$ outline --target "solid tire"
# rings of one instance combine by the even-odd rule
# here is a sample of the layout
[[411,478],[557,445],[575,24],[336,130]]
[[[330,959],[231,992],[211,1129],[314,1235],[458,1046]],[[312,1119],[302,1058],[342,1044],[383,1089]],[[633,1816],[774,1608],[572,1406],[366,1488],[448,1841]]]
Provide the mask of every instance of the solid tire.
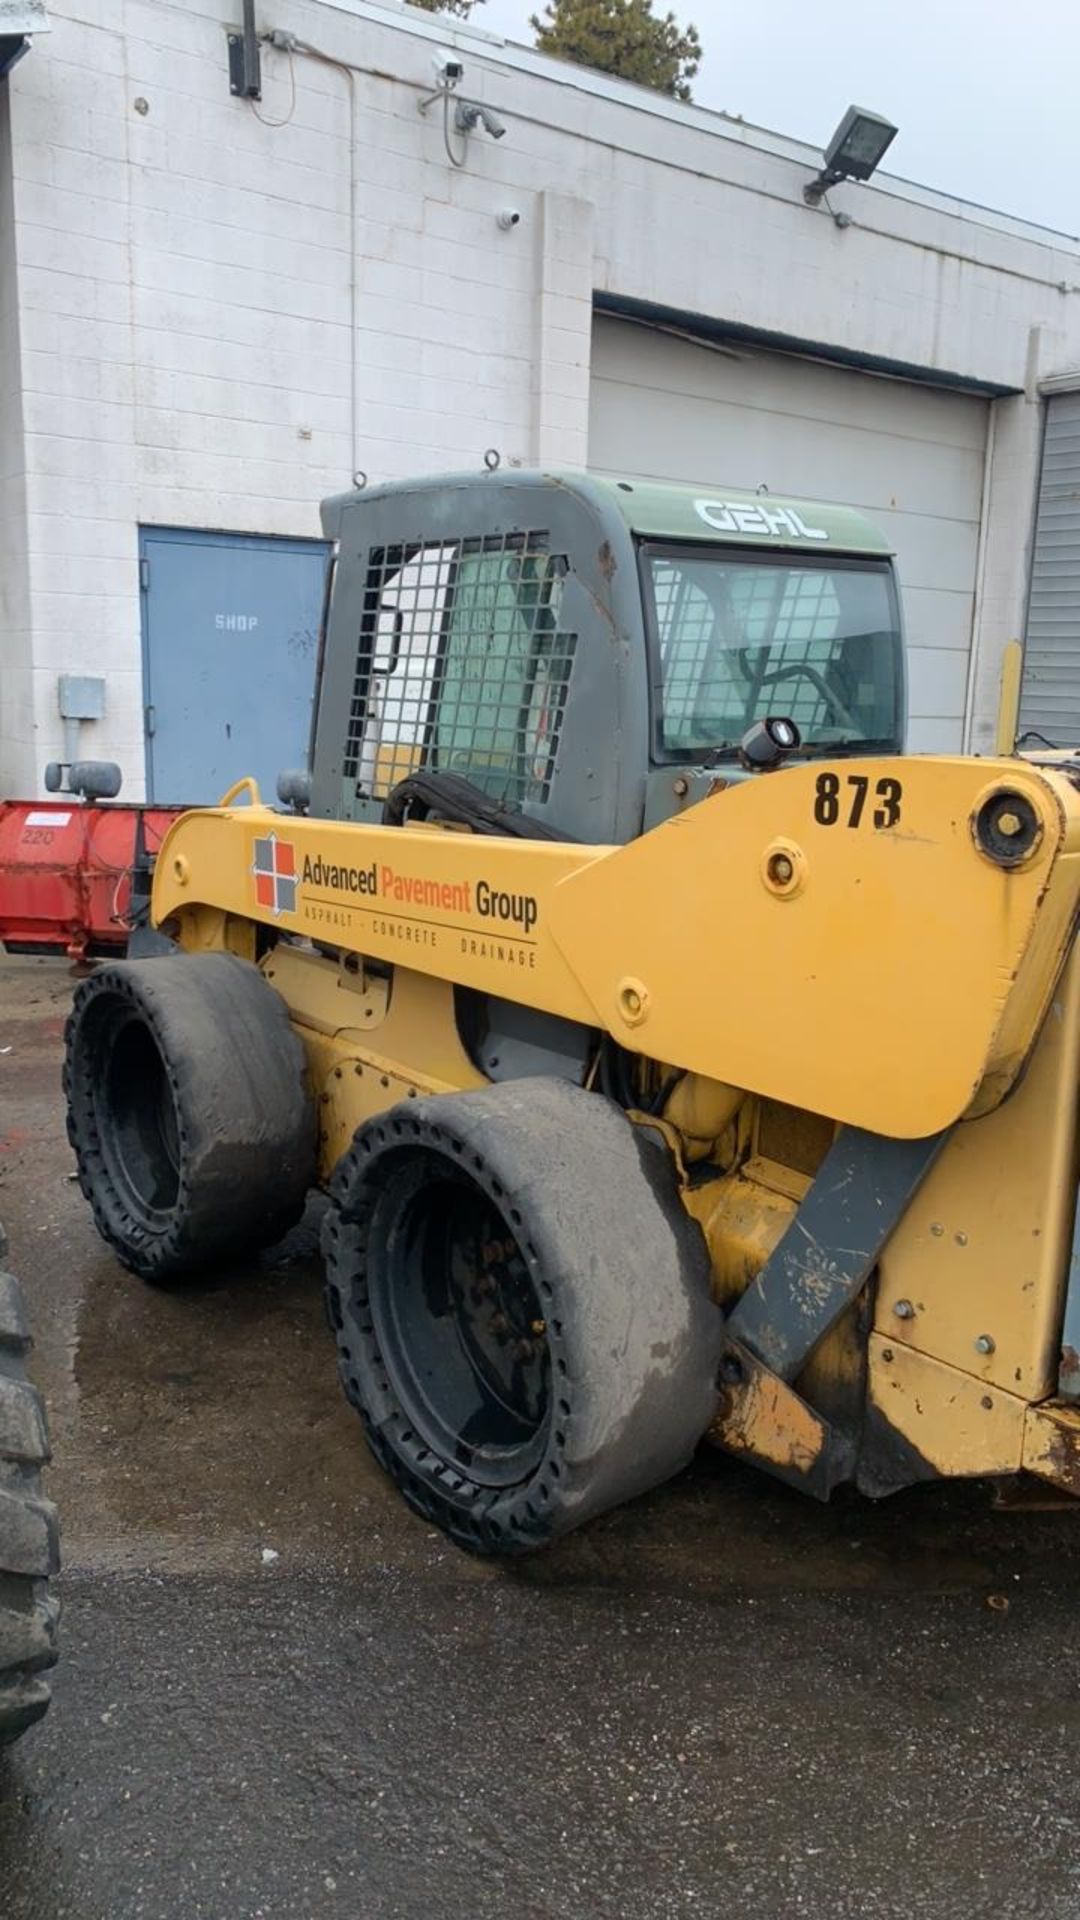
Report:
[[48,1588],[50,1578],[59,1568],[59,1537],[55,1506],[41,1495],[41,1470],[50,1457],[45,1412],[41,1396],[27,1378],[25,1357],[31,1345],[19,1287],[11,1274],[0,1271],[0,1748],[9,1745],[45,1714],[50,1702],[50,1686],[44,1674],[56,1663],[59,1604]]
[[155,1284],[175,1283],[234,1255],[278,1242],[299,1219],[315,1177],[316,1127],[301,1043],[291,1028],[285,1003],[254,966],[228,953],[177,954],[105,965],[78,986],[67,1026],[64,1074],[68,1135],[76,1156],[79,1181],[103,1237],[126,1267]]
[[[402,1104],[361,1127],[335,1172],[323,1233],[329,1318],[337,1343],[340,1378],[362,1420],[370,1447],[412,1507],[470,1552],[505,1555],[526,1552],[659,1484],[684,1467],[713,1417],[723,1320],[710,1295],[710,1267],[703,1236],[681,1205],[670,1155],[608,1100],[557,1079],[537,1078]],[[424,1168],[436,1189],[459,1180],[499,1211],[540,1304],[549,1356],[549,1405],[546,1420],[497,1486],[475,1469],[470,1445],[441,1446],[439,1421],[416,1409],[416,1371],[402,1370],[384,1333],[395,1245],[407,1231],[393,1194],[411,1189],[411,1206],[424,1206]]]

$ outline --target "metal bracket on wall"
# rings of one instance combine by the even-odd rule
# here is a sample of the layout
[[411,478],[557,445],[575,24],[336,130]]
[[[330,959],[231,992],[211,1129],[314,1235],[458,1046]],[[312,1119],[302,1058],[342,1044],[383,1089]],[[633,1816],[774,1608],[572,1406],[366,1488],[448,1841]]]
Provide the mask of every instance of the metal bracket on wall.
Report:
[[254,0],[243,0],[243,24],[240,32],[232,31],[228,34],[230,92],[236,97],[261,100],[261,72],[259,48],[255,22]]

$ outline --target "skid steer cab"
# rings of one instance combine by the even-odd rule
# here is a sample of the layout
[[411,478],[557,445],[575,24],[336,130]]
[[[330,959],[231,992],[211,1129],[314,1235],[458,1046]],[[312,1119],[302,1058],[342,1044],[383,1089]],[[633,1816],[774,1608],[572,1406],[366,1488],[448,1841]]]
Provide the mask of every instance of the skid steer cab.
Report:
[[265,807],[252,781],[172,825],[155,867],[152,907],[161,955],[105,966],[78,987],[66,1041],[67,1126],[100,1232],[135,1274],[166,1287],[284,1235],[314,1185],[326,1189],[326,1299],[342,1383],[375,1455],[414,1508],[474,1552],[528,1550],[670,1477],[704,1438],[823,1499],[842,1481],[875,1496],[936,1476],[1032,1474],[1080,1492],[1080,1281],[1074,1282],[1080,1015],[1080,760],[904,757],[900,608],[889,550],[856,515],[811,503],[579,476],[499,474],[379,488],[326,503],[336,559],[327,603],[310,767],[288,814]]
[[494,802],[577,840],[624,842],[700,799],[721,779],[741,779],[740,745],[751,726],[775,714],[795,721],[807,758],[898,752],[904,731],[904,671],[899,599],[888,545],[857,514],[830,507],[629,481],[500,474],[435,484],[390,487],[327,502],[323,523],[336,548],[311,756],[311,810],[328,818],[378,822],[395,787],[417,772],[462,777]]

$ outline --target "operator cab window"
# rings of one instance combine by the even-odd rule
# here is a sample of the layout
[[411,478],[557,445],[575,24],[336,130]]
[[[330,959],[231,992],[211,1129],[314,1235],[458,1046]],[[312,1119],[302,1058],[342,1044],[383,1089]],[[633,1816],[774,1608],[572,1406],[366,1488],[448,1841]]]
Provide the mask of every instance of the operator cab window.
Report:
[[458,563],[435,708],[431,765],[466,777],[493,797],[514,805],[546,798],[570,666],[566,635],[558,634],[558,612],[563,566],[554,566],[547,552],[508,549],[501,545],[495,550],[464,551]]
[[901,743],[901,641],[892,575],[887,563],[812,560],[716,551],[646,548],[642,551],[647,607],[654,649],[655,744],[661,760],[734,752],[751,722],[770,713],[795,719],[808,750],[898,750]]
[[549,796],[577,636],[562,631],[559,623],[566,559],[549,551],[545,533],[446,539],[435,543],[371,550],[343,770],[360,799],[385,799],[397,782],[421,768],[458,774],[505,804],[544,803]]

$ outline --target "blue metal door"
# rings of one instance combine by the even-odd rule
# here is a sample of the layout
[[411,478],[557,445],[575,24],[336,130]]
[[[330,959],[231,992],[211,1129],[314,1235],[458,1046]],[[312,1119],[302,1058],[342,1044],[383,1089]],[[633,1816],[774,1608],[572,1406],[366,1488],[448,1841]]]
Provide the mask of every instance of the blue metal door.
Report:
[[321,541],[142,528],[140,538],[148,797],[161,804],[214,803],[237,778],[254,774],[266,799],[273,801],[279,771],[306,761],[327,548]]

